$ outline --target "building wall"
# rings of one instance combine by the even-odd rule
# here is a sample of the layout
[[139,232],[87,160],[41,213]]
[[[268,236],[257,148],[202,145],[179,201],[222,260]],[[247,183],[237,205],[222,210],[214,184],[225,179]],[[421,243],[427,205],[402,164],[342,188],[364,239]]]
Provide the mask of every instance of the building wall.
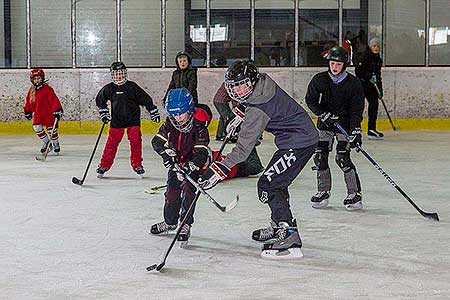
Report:
[[[399,119],[450,118],[450,75],[448,68],[442,67],[427,68],[423,67],[391,67],[383,69],[383,76],[385,95],[384,99],[392,118]],[[95,104],[95,96],[102,86],[111,81],[108,69],[47,69],[46,72],[49,83],[55,90],[62,103],[65,113],[63,121],[98,121],[98,113]],[[28,70],[0,70],[0,82],[2,82],[2,91],[0,95],[0,122],[26,122],[23,113],[23,105],[27,91],[30,85]],[[305,107],[304,98],[308,83],[314,74],[325,69],[321,68],[273,68],[265,69],[261,68],[262,72],[266,71],[274,78],[276,82]],[[173,68],[165,69],[129,69],[129,79],[135,81],[149,93],[158,107],[162,110],[161,101],[169,82]],[[213,108],[212,99],[223,78],[225,69],[200,69],[198,73],[199,79],[198,89],[200,102],[207,103]],[[379,118],[386,118],[384,110],[380,103]],[[143,109],[143,118],[149,120],[149,114]]]

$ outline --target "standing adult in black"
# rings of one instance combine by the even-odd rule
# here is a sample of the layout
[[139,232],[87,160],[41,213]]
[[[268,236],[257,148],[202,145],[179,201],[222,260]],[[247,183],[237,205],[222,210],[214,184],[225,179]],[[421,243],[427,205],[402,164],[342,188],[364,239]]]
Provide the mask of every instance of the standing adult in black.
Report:
[[383,90],[381,74],[382,60],[380,54],[380,40],[377,38],[372,38],[369,42],[368,46],[361,56],[358,64],[355,69],[356,76],[360,79],[363,84],[365,97],[368,102],[368,139],[382,140],[384,137],[383,133],[376,130],[376,126],[378,111],[379,99],[383,98]]

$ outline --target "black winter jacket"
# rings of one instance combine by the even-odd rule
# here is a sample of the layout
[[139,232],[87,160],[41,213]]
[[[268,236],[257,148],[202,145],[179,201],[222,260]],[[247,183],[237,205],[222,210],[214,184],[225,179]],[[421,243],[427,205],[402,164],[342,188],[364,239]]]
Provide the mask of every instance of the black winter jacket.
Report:
[[381,75],[382,61],[380,54],[374,54],[368,46],[361,56],[358,64],[355,69],[356,76],[360,79],[364,86],[364,88],[370,87],[372,84],[369,79],[375,74],[377,81],[377,86],[381,92],[383,88]]

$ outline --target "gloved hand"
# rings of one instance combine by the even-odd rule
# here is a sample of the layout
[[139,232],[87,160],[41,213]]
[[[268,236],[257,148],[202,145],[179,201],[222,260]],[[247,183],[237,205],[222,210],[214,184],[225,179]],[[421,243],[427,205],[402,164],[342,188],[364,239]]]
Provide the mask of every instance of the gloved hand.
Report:
[[358,145],[361,146],[362,144],[362,138],[361,129],[359,128],[355,128],[351,133],[351,134],[349,137],[349,144],[350,148],[354,148]]
[[381,99],[383,98],[384,92],[383,94],[383,89],[379,89],[379,91],[378,98]]
[[108,108],[103,108],[105,109],[99,109],[100,119],[101,117],[102,122],[106,124],[110,121],[111,121],[111,116]]
[[215,186],[218,182],[225,179],[230,171],[230,169],[220,162],[215,161],[211,164],[206,171],[198,180],[199,185],[204,189],[206,190],[210,189]]
[[174,169],[174,165],[178,162],[178,156],[177,152],[174,149],[168,148],[161,153],[160,154],[163,159],[163,165],[168,169]]
[[370,79],[370,81],[369,79],[370,83],[375,84],[373,85],[377,85],[377,79],[375,74],[373,74]]
[[53,114],[54,118],[58,120],[59,121],[61,119],[63,112],[62,110],[57,110],[53,112]]
[[182,167],[186,172],[189,175],[193,172],[200,170],[200,166],[199,168],[193,161],[188,161],[184,163]]
[[156,106],[154,106],[154,108],[149,111],[150,115],[152,121],[158,123],[160,122],[160,115],[158,110]]
[[31,112],[24,112],[25,118],[29,120],[31,120],[33,116],[33,113]]
[[327,127],[334,128],[334,123],[338,122],[339,118],[340,117],[336,116],[329,112],[325,112],[319,116],[320,119],[322,123],[326,125]]
[[233,108],[233,112],[234,116],[233,119],[231,119],[227,125],[226,130],[227,136],[231,138],[235,136],[239,132],[239,128],[245,117],[245,108],[247,108],[243,105],[241,104]]

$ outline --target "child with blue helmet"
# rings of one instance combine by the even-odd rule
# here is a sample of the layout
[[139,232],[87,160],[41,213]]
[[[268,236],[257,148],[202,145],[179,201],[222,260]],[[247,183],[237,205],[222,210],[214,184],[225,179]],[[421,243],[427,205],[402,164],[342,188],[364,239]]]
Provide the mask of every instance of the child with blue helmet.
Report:
[[[192,95],[187,88],[178,88],[169,90],[166,98],[165,105],[166,111],[168,116],[156,135],[152,140],[153,149],[162,157],[164,165],[168,170],[167,188],[165,194],[164,212],[163,212],[164,220],[151,226],[150,233],[155,235],[167,233],[170,231],[176,230],[179,220],[182,220],[195,197],[196,190],[188,181],[184,179],[183,175],[175,170],[174,165],[178,164],[187,171],[194,180],[197,180],[209,157],[209,133],[206,125],[211,121],[212,116],[208,111],[199,107],[194,107],[194,100]],[[182,229],[178,238],[182,245],[186,245],[190,235],[190,230],[194,221],[193,217],[195,206]]]

